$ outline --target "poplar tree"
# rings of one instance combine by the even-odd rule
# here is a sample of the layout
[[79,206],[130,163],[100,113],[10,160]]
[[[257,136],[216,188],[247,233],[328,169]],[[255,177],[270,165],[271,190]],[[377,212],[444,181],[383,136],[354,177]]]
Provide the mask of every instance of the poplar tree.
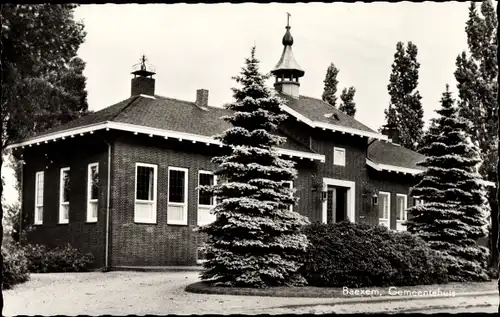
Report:
[[478,172],[478,166],[481,162],[478,149],[473,143],[467,133],[470,121],[460,116],[447,86],[441,101],[441,108],[436,112],[440,115],[436,120],[436,124],[429,135],[429,144],[420,150],[426,157],[423,162],[418,162],[419,166],[426,167],[418,184],[411,189],[410,195],[424,198],[424,204],[412,207],[408,211],[413,217],[407,221],[407,229],[427,241],[430,247],[444,254],[449,261],[449,276],[452,281],[479,281],[488,279],[486,268],[489,253],[487,248],[477,245],[476,241],[486,235],[489,211],[489,206],[487,202],[487,194],[481,176]]
[[[487,0],[482,2],[479,13],[475,3],[471,2],[469,9],[469,17],[465,29],[467,36],[468,52],[463,52],[457,56],[455,76],[459,93],[459,105],[461,116],[470,118],[472,125],[468,128],[468,132],[474,142],[478,144],[483,162],[480,168],[480,172],[484,179],[495,183],[497,182],[496,167],[498,144],[497,126],[498,124],[497,103],[498,80],[497,46],[497,17],[491,1]],[[496,243],[498,236],[498,220],[497,216],[498,204],[496,198],[496,187],[489,187],[489,201],[492,213],[491,218],[490,249],[492,254],[490,264],[496,266],[498,259],[498,251],[496,247]]]
[[385,109],[386,123],[394,122],[399,130],[399,143],[409,149],[416,150],[422,138],[424,125],[423,116],[423,109],[421,103],[421,97],[419,91],[417,90],[420,65],[417,60],[417,56],[418,50],[416,45],[409,41],[406,47],[402,42],[398,42],[396,46],[396,51],[390,77],[390,82],[387,87],[390,97],[390,103],[392,111]]
[[331,63],[327,70],[324,82],[324,90],[322,96],[322,100],[335,107],[336,107],[337,97],[336,97],[338,81],[337,78],[339,71],[333,63]]
[[217,137],[229,154],[216,157],[212,161],[219,165],[214,174],[224,181],[210,187],[201,187],[202,191],[213,194],[217,197],[217,204],[213,210],[217,220],[199,230],[208,235],[206,248],[207,260],[204,264],[206,270],[200,277],[219,285],[261,287],[283,285],[302,285],[306,282],[299,272],[301,255],[305,252],[308,245],[307,237],[301,233],[301,227],[309,222],[307,218],[289,209],[290,204],[294,204],[293,190],[286,186],[287,182],[293,180],[297,174],[293,162],[279,157],[273,148],[287,139],[273,134],[280,122],[287,117],[279,110],[284,101],[265,85],[265,80],[269,77],[260,73],[254,47],[239,76],[233,78],[241,87],[233,88],[234,102],[225,106],[234,113],[222,118],[233,126]]
[[354,117],[356,112],[355,102],[354,101],[354,97],[356,90],[355,88],[351,86],[351,87],[343,89],[340,97],[341,101],[341,106],[340,104],[339,110],[352,117]]

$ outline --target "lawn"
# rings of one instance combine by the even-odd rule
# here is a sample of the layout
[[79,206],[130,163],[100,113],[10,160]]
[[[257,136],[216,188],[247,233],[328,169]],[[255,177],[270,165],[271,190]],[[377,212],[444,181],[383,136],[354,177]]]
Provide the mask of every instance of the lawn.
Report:
[[258,296],[291,297],[330,298],[376,297],[385,296],[401,296],[410,292],[417,294],[416,292],[436,292],[438,291],[449,294],[453,293],[457,295],[467,293],[484,292],[497,291],[497,280],[489,282],[473,283],[454,283],[434,285],[411,286],[394,288],[384,287],[374,287],[354,289],[350,289],[306,286],[302,287],[274,287],[257,289],[253,288],[231,287],[215,286],[202,282],[198,282],[191,284],[186,287],[186,291],[195,293],[206,294],[222,294],[235,295]]

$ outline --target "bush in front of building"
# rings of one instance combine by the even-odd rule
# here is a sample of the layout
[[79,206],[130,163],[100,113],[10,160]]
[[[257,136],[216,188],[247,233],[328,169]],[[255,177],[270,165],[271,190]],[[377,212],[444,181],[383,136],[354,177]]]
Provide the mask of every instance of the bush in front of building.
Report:
[[87,272],[91,270],[91,267],[94,261],[94,256],[90,253],[83,253],[69,244],[65,245],[67,246],[50,249],[42,245],[29,245],[25,247],[28,260],[28,268],[30,272],[35,273],[66,272]]
[[301,270],[303,275],[311,286],[341,287],[402,286],[447,283],[447,270],[445,262],[441,255],[428,247],[425,241],[407,232],[393,232],[382,226],[373,226],[365,224],[356,224],[346,221],[333,224],[326,224],[314,223],[305,227],[304,231],[310,241],[310,245]]
[[10,289],[14,285],[18,284],[23,283],[29,280],[28,260],[26,256],[25,251],[16,244],[12,243],[6,243],[4,242],[1,248],[1,250],[3,257],[3,289]]

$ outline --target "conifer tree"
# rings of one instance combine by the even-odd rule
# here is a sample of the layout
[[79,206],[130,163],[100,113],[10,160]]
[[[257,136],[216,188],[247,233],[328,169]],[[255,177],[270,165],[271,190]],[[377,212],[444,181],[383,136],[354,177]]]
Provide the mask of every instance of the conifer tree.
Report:
[[322,96],[322,100],[335,107],[336,107],[336,105],[337,97],[336,97],[338,81],[337,78],[339,71],[334,64],[335,63],[331,63],[327,70],[327,71],[324,82],[324,90]]
[[[473,122],[468,130],[473,141],[479,145],[483,162],[480,168],[480,172],[484,179],[493,182],[497,182],[496,168],[498,141],[497,131],[498,117],[496,110],[498,104],[497,99],[498,82],[497,43],[497,17],[491,1],[486,0],[481,3],[479,13],[475,3],[471,2],[469,9],[469,17],[465,29],[467,35],[468,53],[462,52],[457,58],[455,76],[459,93],[459,100],[458,104],[462,116],[469,118]],[[491,265],[495,265],[498,258],[498,253],[496,247],[496,242],[498,234],[497,215],[498,206],[495,187],[489,187],[489,201],[492,212],[491,216],[492,226],[490,242],[492,255]]]
[[354,97],[356,90],[355,88],[351,86],[351,87],[343,89],[340,98],[342,102],[339,108],[339,110],[352,117],[354,117],[356,112],[355,102],[354,101]]
[[213,186],[200,189],[217,196],[217,204],[213,211],[217,217],[216,221],[199,229],[209,236],[206,247],[207,261],[203,264],[207,270],[202,274],[202,280],[210,280],[218,285],[262,287],[280,285],[302,285],[306,283],[298,271],[301,265],[299,256],[307,250],[308,242],[307,237],[301,233],[301,227],[309,222],[307,218],[289,209],[290,204],[294,204],[296,200],[291,189],[285,183],[294,179],[297,173],[293,162],[279,157],[273,149],[286,139],[272,134],[279,122],[287,117],[280,110],[283,101],[264,85],[268,76],[260,74],[254,46],[239,76],[234,78],[241,87],[233,89],[234,102],[225,106],[234,113],[223,118],[233,126],[217,137],[229,152],[212,160],[219,166],[214,174],[225,181]]
[[426,167],[421,179],[417,185],[411,189],[410,195],[424,198],[424,204],[409,208],[412,217],[407,223],[408,231],[417,234],[429,243],[430,247],[445,254],[450,261],[449,274],[451,279],[456,281],[483,280],[487,279],[486,269],[488,254],[487,248],[477,245],[477,239],[485,236],[489,209],[487,202],[487,196],[482,179],[478,171],[478,166],[481,162],[477,147],[472,142],[466,131],[470,122],[466,119],[459,116],[458,109],[455,105],[447,86],[441,101],[441,108],[436,112],[440,115],[436,120],[436,126],[431,131],[435,133],[429,136],[429,145],[423,147],[420,152],[427,156],[425,160],[417,165]]
[[421,103],[421,97],[419,91],[417,90],[419,73],[418,73],[420,65],[417,60],[417,56],[418,50],[416,45],[409,41],[406,50],[403,42],[398,42],[396,46],[396,51],[392,68],[388,90],[390,97],[390,101],[393,111],[385,110],[386,122],[395,122],[399,131],[399,140],[400,144],[412,150],[416,150],[422,138],[424,124],[423,117],[423,109]]

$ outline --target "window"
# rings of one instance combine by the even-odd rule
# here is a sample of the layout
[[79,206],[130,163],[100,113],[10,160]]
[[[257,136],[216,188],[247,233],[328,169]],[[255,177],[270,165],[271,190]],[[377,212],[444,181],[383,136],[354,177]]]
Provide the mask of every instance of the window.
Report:
[[45,172],[41,171],[35,174],[35,202],[34,223],[35,225],[39,225],[43,223],[43,212],[44,178],[44,173]]
[[59,224],[65,224],[69,222],[69,210],[70,206],[69,202],[70,188],[70,177],[69,173],[70,169],[71,168],[67,167],[60,170],[60,196],[59,219]]
[[204,246],[202,247],[198,247],[197,250],[197,256],[196,258],[197,264],[202,264],[207,261],[206,256],[206,247]]
[[[197,224],[201,226],[206,225],[215,221],[216,217],[211,211],[215,204],[215,197],[211,194],[200,192],[202,191],[198,190],[198,205]],[[199,186],[210,186],[216,184],[216,176],[212,172],[204,171],[199,171],[198,178],[198,182]]]
[[[286,187],[287,188],[293,189],[293,181],[286,181],[284,184]],[[289,209],[291,211],[293,211],[294,204],[290,204]],[[293,191],[291,194],[292,198],[293,196]]]
[[334,147],[334,165],[343,166],[345,166],[345,150],[344,148],[340,148]]
[[96,222],[98,217],[98,200],[99,178],[98,163],[88,164],[87,188],[87,222]]
[[135,204],[134,221],[137,223],[156,223],[156,202],[157,180],[157,166],[152,164],[136,163],[136,168],[135,172],[136,176],[135,193]]
[[402,230],[406,230],[406,226],[402,224],[407,220],[407,195],[401,194],[397,194],[396,196],[397,210],[397,229],[398,231]]
[[414,206],[418,206],[424,204],[424,200],[421,198],[414,197],[413,200],[414,198]]
[[184,168],[170,167],[168,169],[168,199],[167,222],[168,224],[187,225],[187,206],[188,182],[187,175],[188,169]]
[[390,228],[390,193],[386,192],[379,192],[379,224],[387,227]]

